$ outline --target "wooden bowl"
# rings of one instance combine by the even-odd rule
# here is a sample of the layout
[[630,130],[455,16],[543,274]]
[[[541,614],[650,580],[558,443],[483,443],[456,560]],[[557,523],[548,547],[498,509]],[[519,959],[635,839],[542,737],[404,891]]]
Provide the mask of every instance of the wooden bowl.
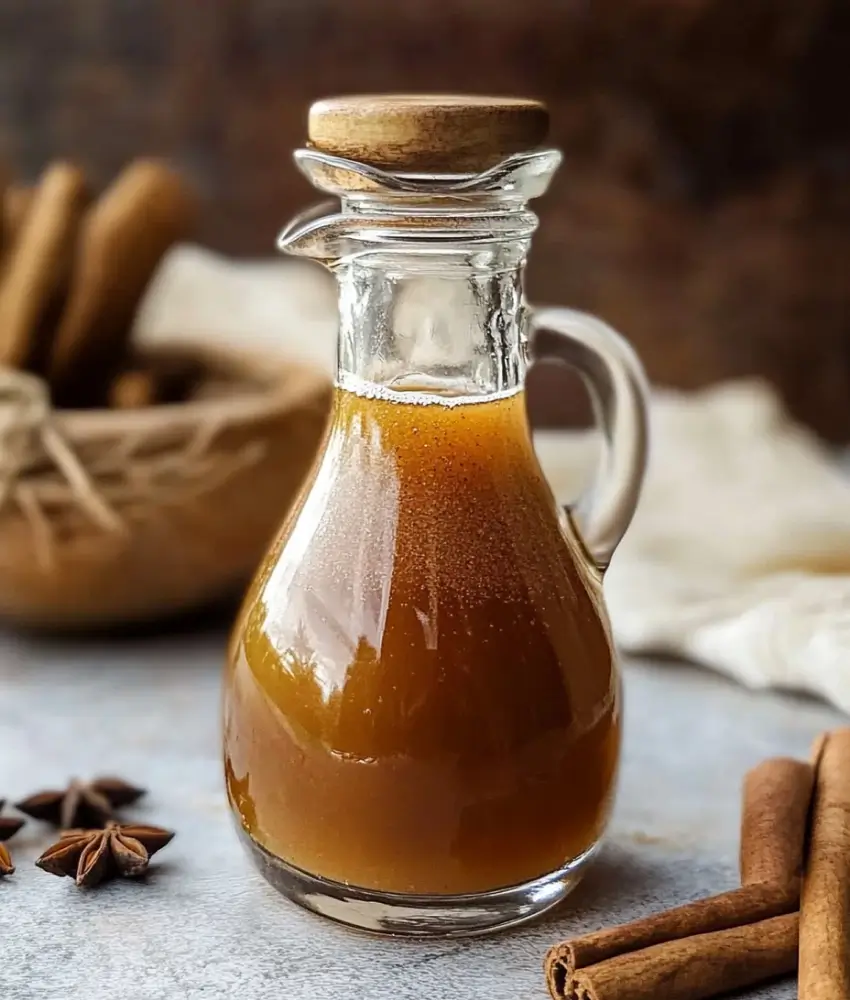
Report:
[[325,427],[330,397],[330,380],[314,368],[282,362],[280,357],[187,347],[167,349],[193,356],[203,373],[197,394],[188,402],[130,410],[51,411],[43,382],[18,372],[0,371],[0,617],[16,624],[46,628],[94,628],[148,620],[195,609],[235,593],[250,579],[313,461]]

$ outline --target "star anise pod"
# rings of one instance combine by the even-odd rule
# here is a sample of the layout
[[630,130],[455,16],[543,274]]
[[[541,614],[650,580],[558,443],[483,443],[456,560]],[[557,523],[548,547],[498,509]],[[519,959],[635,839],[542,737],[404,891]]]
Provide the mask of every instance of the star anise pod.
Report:
[[[0,816],[0,841],[6,841],[19,831],[26,821],[15,817],[4,817]],[[5,800],[0,799],[0,811],[1,813],[5,805]]]
[[35,863],[40,868],[54,875],[74,877],[76,885],[90,887],[118,876],[130,878],[142,876],[148,867],[150,857],[170,842],[175,833],[157,827],[137,825],[120,825],[110,820],[104,829],[74,829],[63,831],[58,842],[47,849]]
[[[25,824],[25,820],[9,817],[4,817],[0,816],[0,876],[5,876],[14,872],[14,867],[8,850],[2,842],[9,839]],[[0,799],[0,812],[2,812],[5,804],[5,800]]]
[[145,793],[144,789],[138,788],[114,777],[102,777],[86,783],[73,779],[65,790],[48,790],[35,794],[16,804],[18,809],[31,817],[48,822],[63,829],[102,827],[113,818],[115,808],[133,803]]

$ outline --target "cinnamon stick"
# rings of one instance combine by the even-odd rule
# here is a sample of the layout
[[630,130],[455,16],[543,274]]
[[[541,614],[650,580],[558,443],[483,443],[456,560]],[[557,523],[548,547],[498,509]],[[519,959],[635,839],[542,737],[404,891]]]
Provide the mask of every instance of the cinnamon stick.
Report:
[[33,202],[35,195],[35,190],[31,187],[22,186],[17,184],[10,184],[5,191],[2,205],[4,240],[7,246],[13,245],[22,227],[27,214]]
[[848,1000],[850,992],[850,729],[843,729],[828,734],[816,747],[818,761],[809,850],[802,891],[799,952],[800,969],[799,984],[799,1000]]
[[544,962],[550,995],[557,1000],[573,996],[571,983],[578,970],[642,950],[700,935],[708,935],[790,913],[798,907],[798,883],[786,884],[758,883],[691,903],[623,925],[606,929],[555,945],[549,951]]
[[821,756],[829,737],[830,732],[824,732],[817,736],[811,745],[809,758],[815,768],[819,766]]
[[157,387],[152,370],[132,369],[120,373],[112,382],[109,388],[108,403],[111,408],[120,409],[135,409],[153,406],[157,401]]
[[173,356],[141,359],[115,376],[110,384],[107,397],[109,406],[116,409],[133,409],[152,406],[157,404],[182,402],[191,397],[201,380],[203,373],[201,365],[194,359]]
[[744,779],[740,858],[741,882],[745,885],[761,882],[788,883],[802,876],[807,820],[813,791],[815,770],[811,763],[785,758],[768,759],[748,772]]
[[792,913],[757,922],[668,942],[610,959],[576,972],[573,985],[577,1000],[694,1000],[704,1000],[793,972],[797,964],[798,914]]
[[124,357],[138,304],[166,251],[190,232],[196,213],[196,196],[184,179],[158,160],[136,160],[126,168],[87,213],[81,227],[77,258],[65,308],[56,330],[48,370],[54,401],[61,406],[99,405],[106,394],[109,381]]

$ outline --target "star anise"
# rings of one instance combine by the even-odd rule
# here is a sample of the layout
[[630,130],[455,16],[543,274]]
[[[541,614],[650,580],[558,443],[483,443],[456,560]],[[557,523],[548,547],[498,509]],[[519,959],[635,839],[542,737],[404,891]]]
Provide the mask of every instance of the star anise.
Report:
[[[12,862],[10,854],[3,841],[7,840],[15,834],[26,822],[20,819],[0,816],[0,876],[5,876],[14,872],[14,866]],[[0,813],[4,807],[5,801],[0,799]]]
[[[4,841],[9,839],[25,825],[25,820],[13,817],[4,817],[0,816],[0,841]],[[5,800],[0,799],[0,811],[1,813],[5,805]]]
[[137,825],[122,825],[109,821],[104,829],[74,829],[63,831],[58,842],[47,849],[35,863],[40,868],[54,875],[74,877],[77,885],[90,887],[118,876],[132,878],[142,876],[148,868],[150,857],[170,842],[175,833],[157,827]]
[[101,827],[114,818],[114,808],[133,803],[145,793],[144,789],[138,788],[114,777],[102,777],[86,783],[73,779],[65,790],[48,790],[35,794],[16,804],[18,809],[31,817],[48,822],[63,829]]

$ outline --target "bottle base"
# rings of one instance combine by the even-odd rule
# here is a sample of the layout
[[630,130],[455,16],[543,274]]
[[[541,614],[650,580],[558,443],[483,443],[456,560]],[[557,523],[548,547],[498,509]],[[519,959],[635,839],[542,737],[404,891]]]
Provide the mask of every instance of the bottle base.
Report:
[[271,885],[292,901],[315,913],[351,927],[379,934],[420,938],[469,936],[489,933],[508,928],[539,916],[562,902],[579,883],[589,862],[600,846],[599,842],[558,870],[529,882],[492,891],[459,895],[412,895],[364,889],[310,874],[279,859],[239,827],[241,838],[255,866]]

